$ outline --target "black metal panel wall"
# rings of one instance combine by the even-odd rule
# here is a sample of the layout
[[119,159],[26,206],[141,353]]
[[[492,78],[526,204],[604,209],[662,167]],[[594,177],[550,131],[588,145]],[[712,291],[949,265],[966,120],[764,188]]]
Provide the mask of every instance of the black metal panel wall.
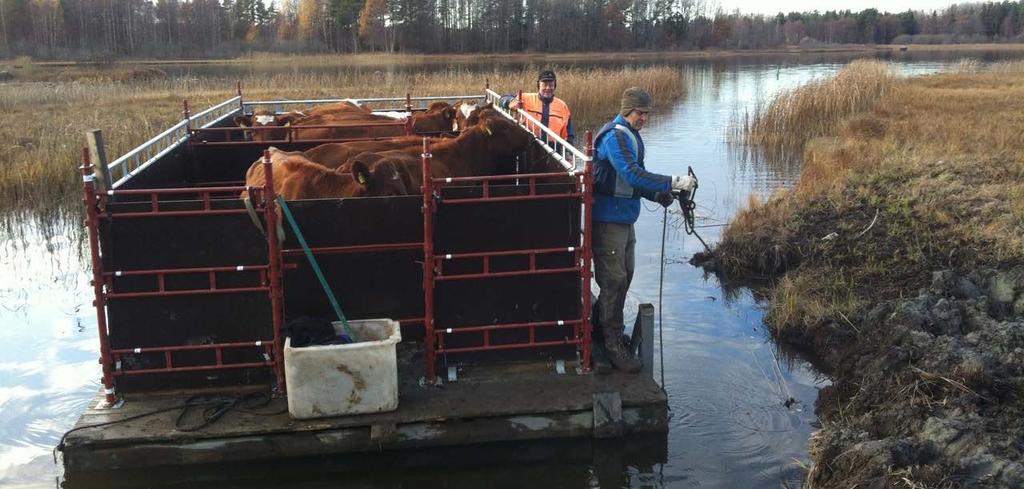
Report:
[[[317,254],[316,259],[346,316],[353,319],[384,317],[395,319],[419,318],[423,316],[422,265],[422,247],[411,250],[330,254]],[[297,201],[288,203],[310,248],[407,243],[422,244],[422,198],[418,196],[403,197]],[[333,319],[335,314],[306,257],[301,254],[292,254],[285,261],[298,266],[285,272],[285,304],[287,317],[316,316]],[[403,328],[403,339],[410,340],[422,338],[422,326]],[[302,250],[293,231],[287,226],[285,249]]]
[[[114,219],[104,221],[101,231],[104,268],[106,272],[248,265],[263,265],[267,263],[266,241],[246,215],[169,217],[118,218],[116,214],[141,210],[144,204],[122,203],[108,206]],[[265,340],[273,338],[269,299],[266,292],[235,293],[110,299],[108,307],[111,348],[120,349]],[[226,385],[268,381],[267,371],[198,372],[118,377],[117,386],[123,391]],[[113,277],[113,292],[148,292],[158,290],[157,278],[153,276]],[[164,285],[166,291],[191,290],[208,287],[209,277],[206,273],[168,275]],[[258,272],[222,272],[215,275],[218,288],[252,287],[261,285]],[[159,368],[165,366],[162,354],[129,354],[122,363],[125,369]],[[214,352],[175,352],[174,361],[177,366],[214,364]],[[224,359],[227,363],[262,361],[260,349],[226,350]],[[199,203],[182,202],[176,204],[161,204],[163,210],[195,208]],[[239,201],[221,202],[217,207],[242,207]]]
[[[444,189],[436,218],[434,255],[494,251],[579,247],[580,238],[580,204],[578,198],[494,202],[444,203],[448,199],[483,195],[479,187]],[[435,288],[435,329],[467,327],[511,323],[571,320],[580,318],[581,282],[577,273],[439,281]],[[571,348],[550,348],[542,351],[520,350],[448,355],[447,362],[472,362],[555,356],[565,358],[575,354]],[[526,270],[530,264],[526,255],[490,259],[491,272]],[[536,268],[562,268],[575,266],[573,254],[568,252],[537,256]],[[483,271],[483,259],[445,261],[447,274],[476,273]],[[446,337],[447,346],[453,348],[482,345],[483,334],[454,334]],[[572,327],[564,326],[538,330],[536,341],[560,340],[573,337]],[[492,332],[491,344],[525,342],[527,331]],[[491,186],[491,196],[509,196],[524,195],[529,191],[526,182],[519,185]],[[571,191],[571,183],[538,184],[537,193],[546,194]],[[552,180],[567,180],[564,176]]]

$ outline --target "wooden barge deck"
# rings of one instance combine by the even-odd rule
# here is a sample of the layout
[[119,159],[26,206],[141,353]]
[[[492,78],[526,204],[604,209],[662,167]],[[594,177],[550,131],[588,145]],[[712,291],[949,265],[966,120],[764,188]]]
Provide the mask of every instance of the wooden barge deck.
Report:
[[[160,414],[101,427],[81,429],[68,435],[63,454],[66,471],[81,472],[133,469],[150,466],[219,463],[486,443],[491,442],[583,437],[603,438],[644,433],[663,433],[668,430],[667,399],[650,376],[624,374],[599,368],[599,373],[578,374],[570,363],[565,374],[557,374],[554,363],[540,362],[479,366],[460,371],[458,381],[430,387],[422,383],[422,343],[400,344],[400,407],[394,412],[299,421],[292,419],[286,411],[286,399],[275,399],[257,411],[271,415],[232,411],[200,432],[179,432],[174,425],[185,396],[168,394],[131,397],[118,409],[88,409],[77,422],[76,428],[133,417],[146,412],[170,409]],[[99,392],[95,404],[102,404],[104,396]]]

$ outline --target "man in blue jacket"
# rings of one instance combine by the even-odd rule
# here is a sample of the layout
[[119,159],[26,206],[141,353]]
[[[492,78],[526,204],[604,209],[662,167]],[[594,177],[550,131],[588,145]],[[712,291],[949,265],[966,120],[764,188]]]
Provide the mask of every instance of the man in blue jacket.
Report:
[[697,180],[690,176],[669,176],[648,172],[644,167],[645,147],[639,132],[645,125],[653,104],[650,94],[637,86],[623,91],[619,114],[599,131],[595,139],[593,224],[592,230],[595,276],[600,289],[597,305],[599,321],[609,359],[614,366],[621,371],[635,373],[641,370],[640,362],[629,352],[624,343],[624,327],[623,308],[634,270],[635,235],[633,225],[639,217],[641,207],[640,196],[668,207],[674,200],[673,193],[692,191]]

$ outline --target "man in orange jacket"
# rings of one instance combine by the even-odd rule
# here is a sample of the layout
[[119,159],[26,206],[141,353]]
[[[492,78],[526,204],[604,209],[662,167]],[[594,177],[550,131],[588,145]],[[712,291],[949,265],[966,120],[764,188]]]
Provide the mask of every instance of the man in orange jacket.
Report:
[[[511,95],[507,95],[501,98],[499,103],[502,107],[513,110],[521,108],[527,112],[570,144],[574,144],[575,136],[571,118],[571,113],[566,103],[554,95],[557,83],[554,71],[547,68],[538,74],[538,93],[522,93],[522,101]],[[542,134],[541,139],[546,139]]]

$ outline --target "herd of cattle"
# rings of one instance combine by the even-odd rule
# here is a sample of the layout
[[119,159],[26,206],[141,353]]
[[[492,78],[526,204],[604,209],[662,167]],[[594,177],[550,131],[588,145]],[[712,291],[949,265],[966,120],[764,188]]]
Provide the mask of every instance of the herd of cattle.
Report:
[[[291,141],[365,138],[369,127],[373,127],[373,136],[381,139],[326,143],[303,151],[282,151],[272,146],[269,150],[275,192],[288,200],[324,198],[407,195],[421,193],[423,136],[407,136],[405,124],[395,123],[393,116],[374,114],[369,108],[349,101],[318,106],[308,111],[279,114],[262,111],[234,118],[239,127],[254,128],[248,136],[256,143],[287,139]],[[451,137],[430,137],[430,174],[435,178],[504,174],[514,173],[516,158],[535,140],[532,135],[488,105],[477,106],[476,102],[461,101],[453,105],[438,101],[425,111],[414,113],[410,122],[414,134],[458,135]],[[263,159],[259,158],[247,171],[246,184],[249,188],[265,185]]]

